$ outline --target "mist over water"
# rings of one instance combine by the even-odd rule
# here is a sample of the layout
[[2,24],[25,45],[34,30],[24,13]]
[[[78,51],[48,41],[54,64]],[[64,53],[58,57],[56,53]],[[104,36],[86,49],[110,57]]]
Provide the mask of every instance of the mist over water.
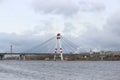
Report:
[[120,63],[119,61],[0,61],[0,80],[119,80],[120,72],[120,67],[119,69]]

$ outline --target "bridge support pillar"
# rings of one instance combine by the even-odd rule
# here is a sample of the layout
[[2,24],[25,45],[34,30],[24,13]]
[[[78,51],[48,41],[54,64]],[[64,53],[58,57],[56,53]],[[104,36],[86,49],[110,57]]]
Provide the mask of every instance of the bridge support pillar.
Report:
[[26,60],[26,58],[24,54],[23,56],[23,60]]
[[103,61],[104,60],[104,56],[100,56],[101,61]]
[[26,60],[26,59],[25,55],[19,55],[19,60]]
[[54,54],[54,61],[56,61],[56,54]]
[[0,55],[0,60],[3,60],[4,56],[5,55]]
[[20,55],[19,55],[19,59],[20,61],[22,56]]

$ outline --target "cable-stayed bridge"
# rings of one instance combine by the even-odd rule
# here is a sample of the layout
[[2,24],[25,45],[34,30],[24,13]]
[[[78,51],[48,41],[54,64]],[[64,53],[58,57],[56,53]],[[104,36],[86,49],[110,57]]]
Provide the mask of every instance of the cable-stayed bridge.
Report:
[[53,56],[54,60],[56,60],[59,56],[61,60],[65,60],[64,59],[63,55],[66,54],[70,54],[79,53],[80,52],[78,48],[79,46],[75,44],[75,43],[68,39],[64,37],[59,33],[57,35],[50,38],[51,39],[46,40],[43,42],[35,46],[31,47],[31,48],[18,53],[13,53],[12,51],[12,47],[11,45],[10,53],[0,53],[1,60],[5,55],[19,55],[20,59],[25,58],[26,55],[48,55],[48,54]]

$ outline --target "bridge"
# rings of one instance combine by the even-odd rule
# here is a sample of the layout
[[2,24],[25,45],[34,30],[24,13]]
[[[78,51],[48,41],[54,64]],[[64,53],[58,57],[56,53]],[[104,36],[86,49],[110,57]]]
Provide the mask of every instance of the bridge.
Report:
[[68,54],[72,54],[76,52],[78,47],[78,46],[68,39],[60,35],[62,34],[59,33],[55,36],[54,36],[51,38],[35,46],[31,47],[31,48],[24,51],[23,52],[15,53],[12,52],[12,44],[11,47],[11,52],[9,53],[0,53],[0,59],[3,59],[6,55],[10,56],[8,55],[13,55],[11,56],[15,55],[19,56],[19,60],[25,60],[25,57],[29,55],[34,55],[32,56],[37,55],[41,55],[39,56],[48,55],[53,56],[53,60],[58,60],[56,59],[60,58],[60,60],[64,60],[64,59],[63,55]]

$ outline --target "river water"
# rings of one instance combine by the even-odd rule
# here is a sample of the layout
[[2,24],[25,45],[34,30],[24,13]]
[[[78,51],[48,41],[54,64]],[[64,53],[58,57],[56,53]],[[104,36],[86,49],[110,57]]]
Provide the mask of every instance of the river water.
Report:
[[120,62],[118,61],[0,61],[0,80],[120,80]]

